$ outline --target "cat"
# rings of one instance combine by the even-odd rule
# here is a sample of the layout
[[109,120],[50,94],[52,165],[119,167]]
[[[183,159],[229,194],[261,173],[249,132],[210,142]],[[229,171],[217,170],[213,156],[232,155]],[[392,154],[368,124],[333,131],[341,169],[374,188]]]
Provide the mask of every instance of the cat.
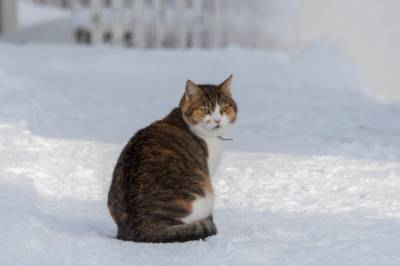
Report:
[[123,240],[142,242],[164,243],[171,242],[181,242],[204,239],[217,233],[212,214],[214,202],[214,193],[210,177],[214,175],[221,155],[224,130],[232,125],[236,120],[238,108],[231,94],[232,75],[219,85],[198,85],[188,79],[186,83],[185,90],[178,107],[173,109],[164,119],[155,122],[145,128],[138,131],[129,141],[122,151],[115,167],[108,197],[108,209],[118,228],[117,238]]

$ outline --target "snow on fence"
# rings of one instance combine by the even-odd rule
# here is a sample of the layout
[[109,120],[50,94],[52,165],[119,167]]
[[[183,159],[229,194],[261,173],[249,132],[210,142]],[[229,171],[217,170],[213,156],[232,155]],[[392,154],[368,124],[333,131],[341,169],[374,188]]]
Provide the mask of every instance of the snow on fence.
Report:
[[[279,34],[284,39],[279,40],[273,30],[271,32],[271,25],[282,25],[277,19],[284,21],[285,16],[278,16],[274,15],[276,7],[274,3],[278,0],[145,0],[70,0],[69,4],[73,11],[73,19],[75,27],[75,37],[77,42],[94,44],[107,43],[139,47],[173,47],[177,48],[194,47],[219,47],[231,44],[254,47],[290,46],[294,35],[291,31],[289,40],[284,36],[285,32]],[[287,2],[294,2],[297,0],[284,0]],[[288,27],[289,31],[294,30]]]
[[62,7],[71,8],[75,31],[76,42],[93,44],[106,43],[139,47],[218,47],[233,44],[250,47],[286,49],[296,47],[299,43],[299,20],[301,0],[29,0],[37,3]]
[[50,5],[58,6],[63,7],[70,7],[72,0],[32,0],[34,3]]

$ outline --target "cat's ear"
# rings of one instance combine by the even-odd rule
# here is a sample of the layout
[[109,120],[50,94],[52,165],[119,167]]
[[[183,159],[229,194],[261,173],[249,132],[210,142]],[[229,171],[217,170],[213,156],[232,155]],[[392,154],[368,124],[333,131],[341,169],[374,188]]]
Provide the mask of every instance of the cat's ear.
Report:
[[233,75],[230,75],[229,77],[218,86],[219,90],[226,95],[229,95],[227,96],[231,97],[231,91]]
[[187,80],[186,82],[185,89],[185,97],[187,101],[191,101],[197,97],[202,93],[201,89],[192,81],[191,80]]

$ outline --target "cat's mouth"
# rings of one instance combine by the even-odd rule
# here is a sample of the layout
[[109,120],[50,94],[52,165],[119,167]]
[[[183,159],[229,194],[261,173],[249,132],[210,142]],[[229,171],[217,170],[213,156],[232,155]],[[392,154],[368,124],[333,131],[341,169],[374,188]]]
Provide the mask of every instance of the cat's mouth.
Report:
[[221,128],[221,126],[219,125],[216,126],[211,129],[215,130]]

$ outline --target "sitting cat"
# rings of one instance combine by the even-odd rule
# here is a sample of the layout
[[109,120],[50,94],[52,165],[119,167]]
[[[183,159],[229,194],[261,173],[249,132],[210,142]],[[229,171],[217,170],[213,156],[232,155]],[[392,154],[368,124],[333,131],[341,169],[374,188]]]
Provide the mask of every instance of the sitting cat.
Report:
[[202,239],[216,234],[217,230],[212,218],[212,214],[214,202],[214,193],[210,178],[214,174],[220,159],[224,130],[236,121],[237,107],[231,95],[232,76],[231,76],[219,85],[197,85],[188,79],[186,83],[185,91],[178,108],[173,109],[166,117],[137,132],[124,148],[115,167],[108,197],[108,206],[110,213],[118,227],[117,239],[141,242],[181,242]]

